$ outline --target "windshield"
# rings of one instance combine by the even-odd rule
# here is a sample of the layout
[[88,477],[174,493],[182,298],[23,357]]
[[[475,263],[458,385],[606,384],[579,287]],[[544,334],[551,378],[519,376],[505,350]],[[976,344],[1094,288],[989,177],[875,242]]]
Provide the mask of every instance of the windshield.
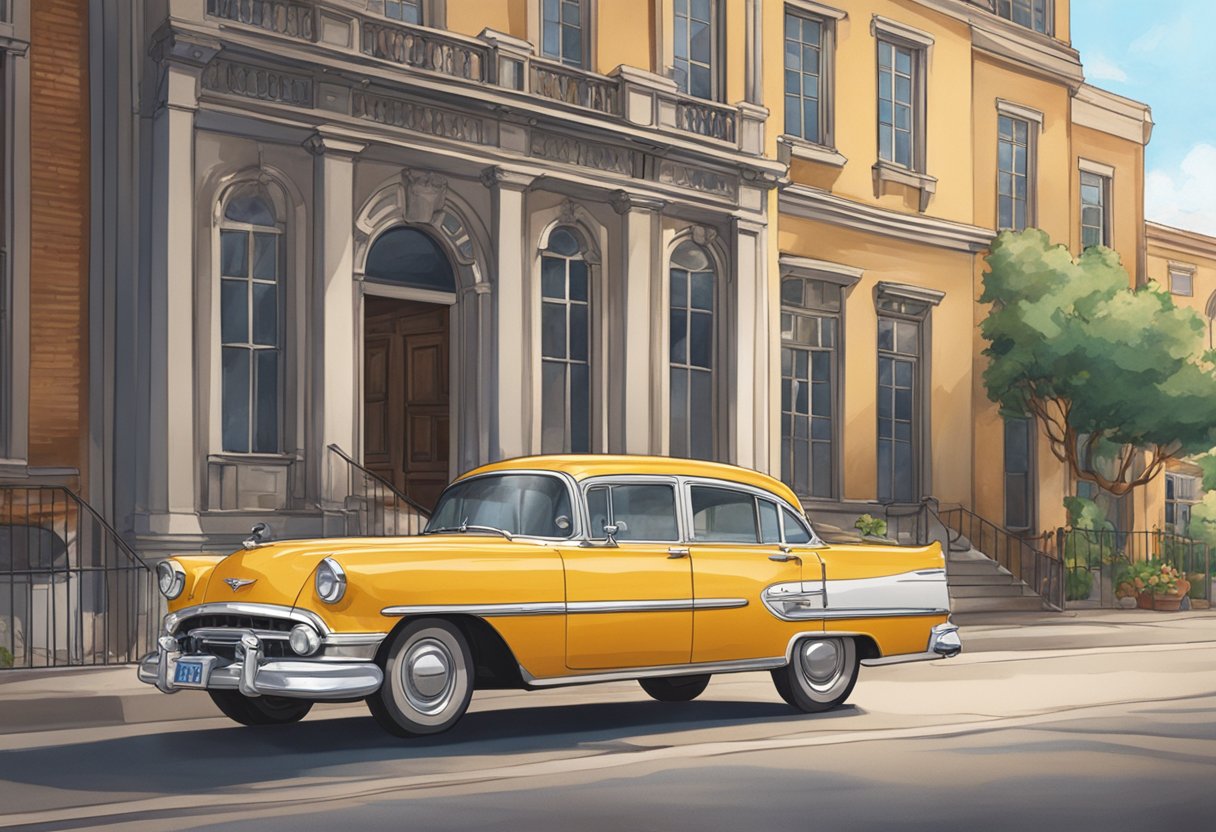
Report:
[[558,477],[532,474],[506,474],[483,476],[454,484],[443,493],[424,533],[478,526],[500,529],[514,535],[560,538],[568,538],[572,532],[571,510],[567,486]]

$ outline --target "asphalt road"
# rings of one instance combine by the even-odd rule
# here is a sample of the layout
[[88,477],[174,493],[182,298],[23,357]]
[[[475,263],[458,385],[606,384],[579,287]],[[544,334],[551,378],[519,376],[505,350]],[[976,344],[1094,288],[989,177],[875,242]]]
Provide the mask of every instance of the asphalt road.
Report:
[[865,669],[848,708],[823,716],[794,715],[778,698],[766,673],[717,677],[701,700],[681,705],[652,702],[632,683],[528,693],[490,692],[478,695],[467,719],[450,734],[408,743],[383,734],[360,707],[326,708],[296,726],[252,730],[209,719],[0,736],[0,828],[164,830],[358,830],[574,829],[578,832],[705,829],[1114,830],[1167,830],[1213,823],[1216,805],[1216,618],[1208,618],[1169,640],[1156,628],[1119,627],[1101,645],[1049,649],[1085,640],[1047,639],[1030,646],[1003,639],[999,629],[971,641],[969,652],[949,662]]

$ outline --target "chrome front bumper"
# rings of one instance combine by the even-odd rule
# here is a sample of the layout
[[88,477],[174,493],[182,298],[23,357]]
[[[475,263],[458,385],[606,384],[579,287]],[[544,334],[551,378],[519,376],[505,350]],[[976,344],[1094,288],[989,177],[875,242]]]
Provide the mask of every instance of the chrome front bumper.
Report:
[[[254,631],[243,631],[234,661],[228,662],[214,655],[184,655],[178,641],[172,635],[158,638],[158,649],[141,660],[138,670],[138,679],[166,693],[174,693],[180,690],[236,690],[248,697],[268,695],[318,700],[338,700],[362,698],[376,692],[383,680],[382,672],[375,663],[306,659],[266,659],[263,653],[262,639]],[[181,685],[174,683],[177,664],[184,657],[203,664],[201,684]]]
[[869,667],[956,657],[963,649],[957,626],[949,621],[932,627],[925,652],[890,656],[879,658],[862,660],[860,664]]

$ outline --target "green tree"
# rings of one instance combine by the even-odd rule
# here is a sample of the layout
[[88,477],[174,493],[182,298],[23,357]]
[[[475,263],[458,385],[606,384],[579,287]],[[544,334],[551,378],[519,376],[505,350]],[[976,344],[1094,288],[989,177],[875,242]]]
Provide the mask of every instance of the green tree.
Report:
[[1046,232],[1033,229],[1001,233],[990,249],[980,302],[992,305],[981,326],[989,364],[983,375],[987,393],[1008,415],[1033,416],[1044,428],[1053,456],[1068,465],[1072,475],[1119,497],[1152,480],[1170,459],[1208,451],[1216,442],[1216,356],[1202,351],[1204,324],[1195,312],[1175,306],[1170,295],[1152,282],[1134,290],[1116,252],[1101,246],[1087,248],[1077,259],[1063,246],[1052,245]]

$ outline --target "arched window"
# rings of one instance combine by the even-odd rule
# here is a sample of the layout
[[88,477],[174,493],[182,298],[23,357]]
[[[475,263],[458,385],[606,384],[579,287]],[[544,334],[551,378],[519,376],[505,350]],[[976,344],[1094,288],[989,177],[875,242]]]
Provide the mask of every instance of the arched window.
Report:
[[454,275],[449,259],[433,238],[424,232],[410,227],[398,226],[385,231],[374,241],[368,254],[364,270],[365,278],[379,282],[394,283],[412,287],[451,293],[456,291]]
[[714,368],[716,275],[713,262],[705,248],[686,240],[675,249],[670,263],[670,452],[672,456],[711,459],[714,455]]
[[285,242],[270,199],[260,190],[247,190],[233,195],[226,204],[220,230],[220,328],[222,379],[222,450],[235,453],[276,453],[280,451],[281,313]]
[[586,453],[591,450],[590,381],[590,281],[580,236],[574,229],[564,226],[553,230],[541,258],[542,327],[542,451],[546,453]]

